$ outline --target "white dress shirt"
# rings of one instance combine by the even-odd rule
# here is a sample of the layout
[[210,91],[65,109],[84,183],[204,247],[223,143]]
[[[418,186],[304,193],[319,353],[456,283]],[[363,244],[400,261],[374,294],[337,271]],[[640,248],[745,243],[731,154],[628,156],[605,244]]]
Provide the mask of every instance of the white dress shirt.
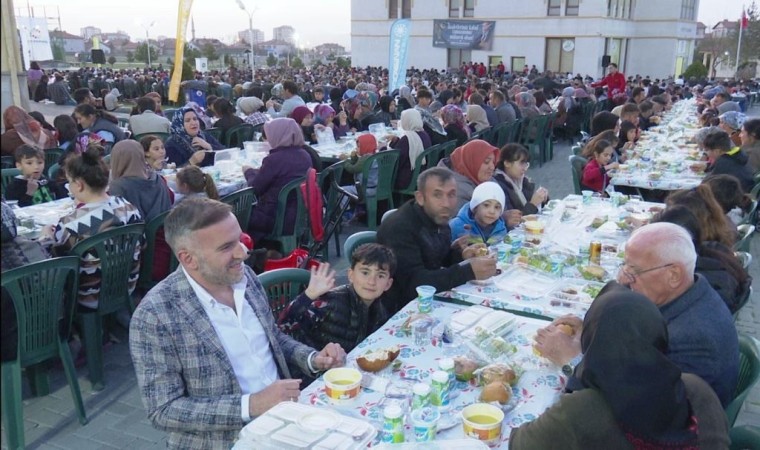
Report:
[[209,318],[225,350],[243,394],[241,401],[241,414],[244,421],[250,421],[249,406],[249,397],[267,387],[278,379],[277,368],[269,345],[269,341],[260,321],[251,306],[245,299],[246,278],[233,286],[233,295],[235,303],[235,310],[215,300],[207,290],[201,286],[182,268],[192,289],[199,299],[202,306]]

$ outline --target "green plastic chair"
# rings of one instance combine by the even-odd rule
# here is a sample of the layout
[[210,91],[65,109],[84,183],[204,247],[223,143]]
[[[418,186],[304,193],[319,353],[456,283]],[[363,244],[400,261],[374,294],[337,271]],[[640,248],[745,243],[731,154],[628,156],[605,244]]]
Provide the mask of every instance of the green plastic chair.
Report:
[[737,241],[734,245],[733,250],[737,251],[750,252],[750,243],[752,235],[755,230],[755,226],[750,224],[743,224],[736,227],[737,228],[739,236]]
[[170,121],[172,120],[177,109],[178,108],[165,108],[167,109],[163,109],[162,111],[165,117]]
[[[145,244],[141,253],[141,261],[140,272],[138,280],[138,286],[147,291],[156,285],[161,280],[154,280],[152,276],[154,265],[154,258],[156,242],[156,235],[159,230],[163,229],[164,222],[171,210],[168,210],[155,217],[150,221],[145,224]],[[178,267],[178,262],[173,252],[170,253],[169,271],[170,273]]]
[[542,154],[546,161],[550,161],[553,159],[554,139],[554,126],[553,126],[557,116],[557,112],[553,112],[543,116],[545,121],[543,125],[544,139],[540,143],[542,150]]
[[520,131],[518,141],[529,150],[532,162],[538,162],[540,168],[544,163],[547,162],[548,153],[547,138],[547,128],[550,122],[551,114],[533,117],[529,119],[525,119]]
[[731,442],[730,446],[730,450],[760,450],[760,428],[750,425],[735,426],[729,430],[729,437]]
[[45,160],[44,173],[47,173],[52,166],[58,163],[61,157],[64,155],[65,151],[59,148],[44,149]]
[[204,133],[213,137],[219,142],[223,144],[224,144],[223,139],[224,132],[225,131],[220,128],[208,128],[203,131]]
[[471,134],[469,141],[470,140],[478,139],[487,141],[490,143],[493,129],[490,127],[484,129]]
[[35,381],[37,392],[46,391],[47,375],[38,365],[56,356],[61,359],[80,423],[84,425],[87,420],[73,359],[67,342],[76,298],[79,269],[79,257],[62,257],[37,262],[3,272],[2,277],[2,287],[6,290],[14,304],[18,331],[18,355],[16,360],[2,363],[2,415],[7,437],[8,449],[25,449],[21,375],[22,368],[29,370],[36,366]]
[[[378,201],[387,200],[389,204],[389,208],[394,208],[393,191],[396,169],[400,152],[397,150],[386,150],[375,154],[368,157],[363,166],[362,175],[362,182],[359,188],[359,198],[364,201],[367,209],[368,227],[371,230],[376,230],[377,224],[377,219]],[[371,168],[376,164],[377,170],[377,184],[374,195],[370,196],[367,194],[368,188],[367,184]]]
[[234,192],[223,197],[219,200],[232,206],[233,212],[237,219],[242,230],[247,231],[253,206],[256,201],[256,196],[252,187],[248,187]]
[[352,234],[346,240],[344,244],[344,253],[350,268],[352,253],[360,246],[367,243],[372,243],[376,242],[376,231],[363,231]]
[[0,168],[2,169],[15,168],[15,158],[12,156],[1,156],[0,159]]
[[517,141],[519,134],[523,121],[521,120],[517,120],[510,123],[504,123],[496,127],[499,128],[497,138],[496,136],[497,147],[500,148],[509,143],[513,143]]
[[733,399],[725,409],[728,420],[729,426],[733,426],[744,402],[751,389],[757,384],[760,379],[760,353],[757,340],[750,336],[745,334],[739,333],[739,373],[736,390]]
[[570,155],[569,160],[572,173],[573,184],[574,188],[574,192],[577,196],[582,194],[581,183],[583,171],[588,161],[584,158],[582,156]]
[[442,157],[441,159],[445,158],[450,157],[453,152],[457,147],[456,141],[455,140],[451,140],[439,145],[443,146],[442,147],[441,153]]
[[[147,136],[154,136],[161,139],[164,144],[171,135],[171,133],[161,132],[152,132],[150,133],[144,133],[132,136],[134,140],[139,141],[143,138]],[[208,132],[208,130],[205,131]]]
[[442,144],[438,144],[430,147],[417,156],[415,165],[409,185],[404,188],[394,190],[394,192],[402,203],[407,198],[413,197],[417,189],[417,179],[421,171],[422,171],[430,167],[435,167],[439,161],[442,150]]
[[4,196],[8,185],[13,178],[21,174],[20,170],[16,168],[10,168],[6,169],[2,169],[0,172],[2,179],[2,194],[4,198]]
[[145,224],[139,223],[114,227],[83,240],[78,243],[71,249],[70,253],[82,259],[92,254],[100,258],[101,284],[97,309],[79,308],[77,316],[83,327],[88,369],[93,390],[103,390],[103,372],[102,339],[103,332],[102,317],[127,307],[133,312],[134,306],[128,287],[128,283],[133,267],[134,255],[143,238]]
[[495,146],[500,148],[498,144],[499,144],[499,135],[503,129],[508,127],[510,123],[502,122],[491,128],[491,133],[489,137],[489,143]]
[[230,148],[237,147],[242,148],[245,141],[252,141],[254,134],[254,127],[252,124],[244,123],[233,127],[226,131],[224,138],[226,147]]
[[[332,188],[334,179],[339,186],[343,174],[345,161],[340,161],[327,167],[317,174],[317,180],[323,195],[324,213],[324,221],[323,225],[326,231],[328,228],[328,221],[332,219],[340,205],[339,201],[340,197],[338,191]],[[342,231],[341,222],[342,218],[336,217],[336,226],[333,234],[334,236],[336,255],[340,257],[340,232]],[[329,245],[324,245],[323,257],[326,261],[329,257]]]
[[[307,226],[306,221],[306,209],[300,187],[301,183],[305,182],[305,177],[299,177],[286,184],[280,191],[278,195],[278,204],[274,227],[272,232],[264,238],[264,240],[273,241],[278,243],[282,254],[287,256],[295,249],[299,246],[299,240],[301,236],[306,230]],[[285,214],[288,200],[292,195],[296,195],[296,199],[297,210],[292,232],[289,234],[285,234]]]
[[295,298],[298,294],[306,289],[310,280],[310,271],[304,269],[292,268],[283,268],[264,272],[257,276],[267,294],[268,299],[271,310],[276,322],[280,314],[285,308],[291,300]]
[[49,168],[47,172],[48,178],[52,180],[56,180],[61,169],[60,164],[56,163]]
[[579,145],[574,145],[576,146],[572,146],[571,149],[572,154],[576,156],[580,156],[582,152],[583,147]]

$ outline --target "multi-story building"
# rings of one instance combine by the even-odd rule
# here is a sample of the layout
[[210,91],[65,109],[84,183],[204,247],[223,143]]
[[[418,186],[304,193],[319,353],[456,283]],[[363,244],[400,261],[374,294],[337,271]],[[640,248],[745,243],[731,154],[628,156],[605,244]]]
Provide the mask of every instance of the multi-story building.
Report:
[[263,31],[258,29],[254,29],[250,30],[246,29],[238,32],[237,35],[238,41],[243,42],[250,45],[250,36],[252,30],[253,38],[253,43],[257,44],[265,40],[265,36]]
[[289,43],[292,45],[296,45],[295,38],[295,29],[290,26],[285,25],[283,26],[273,28],[273,41],[284,41]]
[[52,43],[59,43],[66,54],[73,54],[85,52],[85,41],[82,37],[58,30],[54,30],[49,32]]
[[[614,62],[627,74],[639,74],[662,78],[680,74],[691,63],[697,32],[697,13],[700,0],[670,0],[657,3],[656,7],[647,0],[536,0],[528,2],[520,0],[393,0],[378,1],[352,0],[351,46],[354,66],[389,65],[389,28],[396,19],[408,18],[411,22],[407,65],[422,68],[456,68],[466,61],[484,62],[492,67],[502,61],[508,69],[519,71],[526,65],[557,72],[600,76],[603,72],[602,61]],[[464,24],[450,21],[473,21]]]
[[100,28],[95,27],[91,26],[90,26],[85,27],[80,29],[80,34],[85,40],[85,41],[89,40],[94,36],[98,36],[102,33]]
[[327,56],[331,55],[337,56],[341,56],[346,54],[346,48],[336,43],[324,43],[314,47],[314,51],[321,56]]

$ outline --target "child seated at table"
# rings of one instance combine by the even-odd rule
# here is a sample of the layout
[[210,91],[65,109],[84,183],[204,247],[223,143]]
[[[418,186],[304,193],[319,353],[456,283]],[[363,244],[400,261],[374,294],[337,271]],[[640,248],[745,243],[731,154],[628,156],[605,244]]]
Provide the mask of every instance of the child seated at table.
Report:
[[581,181],[581,188],[591,190],[603,194],[609,183],[608,171],[618,168],[619,164],[616,162],[610,162],[614,149],[611,143],[605,140],[597,140],[589,150],[592,158],[584,168]]
[[[356,143],[357,149],[351,152],[350,156],[346,159],[343,165],[345,171],[354,175],[355,185],[349,186],[341,186],[346,190],[354,194],[358,194],[358,186],[364,182],[363,177],[363,171],[366,160],[377,152],[378,143],[374,135],[368,133],[358,136]],[[366,183],[366,188],[365,195],[370,197],[375,195],[378,178],[378,169],[376,163],[370,169]],[[364,212],[363,207],[358,207],[352,217],[358,219]],[[343,200],[347,202],[348,198]]]
[[11,200],[17,200],[19,206],[23,207],[47,202],[66,197],[66,190],[56,182],[48,179],[44,172],[45,165],[44,150],[26,144],[18,147],[14,153],[16,168],[22,172],[11,180],[6,189],[6,199]]
[[205,197],[216,200],[219,200],[219,194],[212,176],[204,172],[196,166],[187,166],[178,171],[176,178],[177,191],[183,196],[177,201],[177,205],[183,200],[193,197]]
[[503,206],[505,202],[505,193],[496,182],[487,181],[478,185],[474,190],[470,202],[463,205],[456,217],[450,220],[449,224],[453,241],[464,236],[468,237],[468,244],[484,243],[489,246],[501,241],[507,233],[507,228],[503,216]]
[[348,284],[334,288],[335,274],[328,263],[323,263],[311,270],[311,277],[307,289],[292,301],[281,314],[278,321],[280,329],[302,342],[315,348],[323,348],[323,343],[339,343],[346,352],[350,351],[387,321],[388,315],[380,298],[392,285],[396,264],[396,259],[391,249],[381,244],[370,243],[359,246],[351,256],[351,266],[348,270]]

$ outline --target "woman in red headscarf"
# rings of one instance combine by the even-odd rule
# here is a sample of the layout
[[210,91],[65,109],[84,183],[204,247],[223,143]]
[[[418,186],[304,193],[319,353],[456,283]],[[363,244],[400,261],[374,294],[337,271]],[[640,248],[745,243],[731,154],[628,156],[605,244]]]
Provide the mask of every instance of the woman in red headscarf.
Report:
[[0,151],[3,156],[13,156],[16,149],[22,145],[27,144],[42,149],[53,148],[57,146],[57,141],[53,133],[43,128],[41,124],[20,107],[13,105],[7,108],[3,114],[3,121],[5,132],[0,137]]
[[468,142],[454,150],[451,156],[440,161],[438,165],[449,168],[454,172],[457,185],[457,210],[471,199],[473,191],[478,184],[492,179],[499,150],[484,140],[476,139]]

